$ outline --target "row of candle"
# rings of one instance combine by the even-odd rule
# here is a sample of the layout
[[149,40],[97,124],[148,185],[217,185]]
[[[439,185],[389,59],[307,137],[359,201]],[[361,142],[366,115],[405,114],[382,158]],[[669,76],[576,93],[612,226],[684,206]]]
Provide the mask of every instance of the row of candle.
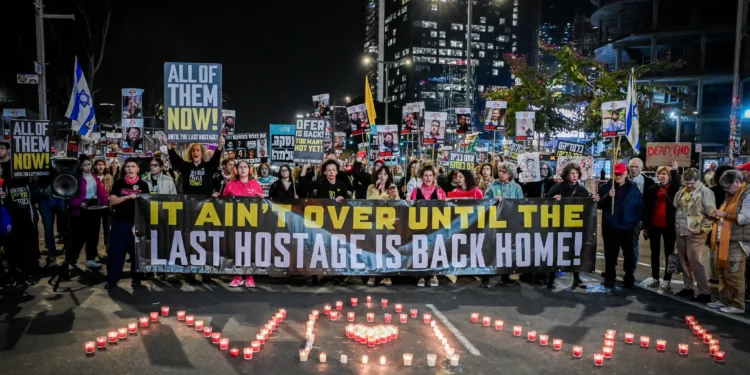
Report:
[[709,346],[709,354],[713,357],[714,361],[719,362],[723,362],[725,359],[726,353],[720,350],[719,339],[714,339],[712,334],[710,334],[700,325],[698,323],[694,316],[687,315],[685,318],[686,323],[696,336],[700,339],[702,339],[703,343]]
[[[412,366],[413,360],[413,354],[409,353],[404,353],[402,357],[404,366]],[[437,356],[434,354],[427,354],[427,365],[433,368],[436,364]],[[299,352],[301,362],[307,362],[309,358],[309,351],[301,350]],[[455,354],[450,360],[451,366],[458,366],[459,356]],[[320,363],[327,363],[327,353],[320,353],[318,358]],[[343,365],[348,363],[348,356],[344,354],[340,354],[340,361]],[[369,356],[364,354],[361,358],[361,364],[369,364]],[[386,356],[380,356],[379,361],[380,365],[385,365],[388,363]]]
[[398,338],[399,329],[394,326],[388,325],[380,325],[373,327],[369,327],[361,325],[353,325],[351,324],[346,326],[345,332],[347,337],[363,344],[367,344],[371,348]]
[[[459,355],[455,353],[455,349],[450,346],[447,341],[447,337],[445,337],[440,329],[437,325],[435,321],[431,321],[431,317],[429,320],[427,315],[431,314],[425,314],[424,322],[430,324],[436,337],[440,342],[445,352],[445,356],[450,362],[451,366],[458,366],[459,362]],[[428,357],[428,366],[429,364],[429,355]]]

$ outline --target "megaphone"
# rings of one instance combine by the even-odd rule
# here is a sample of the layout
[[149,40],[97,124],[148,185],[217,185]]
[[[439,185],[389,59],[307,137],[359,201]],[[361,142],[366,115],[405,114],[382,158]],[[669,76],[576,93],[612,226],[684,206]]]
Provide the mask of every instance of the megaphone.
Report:
[[67,199],[72,198],[78,190],[79,186],[79,182],[76,176],[80,163],[77,158],[61,157],[54,157],[51,159],[52,167],[52,183],[51,187],[53,195],[58,198]]

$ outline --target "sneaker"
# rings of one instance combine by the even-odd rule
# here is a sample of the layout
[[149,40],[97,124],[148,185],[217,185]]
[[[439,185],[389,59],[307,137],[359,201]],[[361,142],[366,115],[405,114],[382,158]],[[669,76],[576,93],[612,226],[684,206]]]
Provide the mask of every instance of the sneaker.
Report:
[[425,287],[425,280],[424,278],[420,278],[417,284],[418,287]]
[[709,294],[700,294],[695,297],[695,302],[703,304],[706,304],[711,302],[711,295]]
[[371,287],[375,285],[375,277],[370,277],[367,282],[367,286],[370,286]]
[[694,291],[691,289],[687,289],[683,288],[680,292],[675,293],[675,295],[681,297],[690,298],[694,297]]
[[102,265],[94,260],[88,260],[86,263],[86,267],[89,268],[101,268]]
[[391,286],[392,284],[392,280],[389,278],[384,278],[380,283],[380,285],[387,286]]
[[715,309],[720,309],[726,307],[728,307],[720,302],[711,302],[713,303],[709,303],[706,305],[708,308]]
[[244,285],[244,279],[240,276],[235,276],[232,281],[229,285],[231,287],[238,287]]
[[721,308],[720,311],[726,313],[737,314],[741,314],[745,312],[745,310],[744,309],[740,309],[733,306],[726,306],[728,307]]
[[253,276],[247,276],[245,279],[245,286],[248,288],[252,288],[256,287]]
[[662,289],[666,291],[671,291],[671,281],[667,280],[668,281],[663,281],[661,285],[660,284],[660,289]]
[[572,287],[574,289],[578,288],[585,289],[586,287],[586,286],[582,280],[578,279],[574,280]]
[[439,286],[439,284],[437,276],[433,276],[430,281],[430,285],[431,287],[435,287]]
[[647,286],[650,288],[656,288],[660,287],[660,281],[657,279],[653,279],[651,283]]

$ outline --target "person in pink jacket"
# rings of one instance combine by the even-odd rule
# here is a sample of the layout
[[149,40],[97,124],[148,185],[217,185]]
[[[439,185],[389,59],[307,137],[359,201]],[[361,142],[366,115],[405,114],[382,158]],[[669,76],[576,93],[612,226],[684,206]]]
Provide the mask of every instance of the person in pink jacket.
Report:
[[[222,196],[236,196],[257,197],[264,198],[262,187],[259,182],[254,179],[250,173],[250,164],[246,161],[240,161],[236,166],[236,174],[233,180],[228,183],[227,184],[223,191]],[[249,274],[244,280],[241,275],[236,275],[228,286],[237,287],[244,285],[249,288],[252,288],[256,286],[253,276]]]
[[68,264],[72,266],[76,265],[81,249],[86,245],[86,268],[100,268],[101,264],[96,261],[102,215],[106,213],[109,202],[107,191],[99,177],[92,173],[92,161],[84,156],[81,159],[81,174],[79,178],[79,193],[69,201],[71,219],[73,231],[71,247],[68,253]]
[[[419,171],[419,177],[422,181],[422,185],[413,189],[409,200],[446,200],[446,194],[436,183],[436,172],[432,165],[426,165]],[[429,286],[436,287],[440,284],[436,275],[432,275],[430,279]],[[417,287],[425,287],[425,277],[421,277],[418,281]]]
[[467,170],[460,170],[456,176],[457,188],[448,194],[448,199],[482,199],[484,195],[481,189],[477,185],[476,181],[472,173]]

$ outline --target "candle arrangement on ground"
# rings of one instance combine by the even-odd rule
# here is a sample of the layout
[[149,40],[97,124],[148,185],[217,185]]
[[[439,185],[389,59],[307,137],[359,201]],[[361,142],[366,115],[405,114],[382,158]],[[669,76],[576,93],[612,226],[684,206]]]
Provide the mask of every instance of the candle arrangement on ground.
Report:
[[387,325],[367,326],[360,324],[350,324],[345,327],[346,337],[362,344],[366,344],[370,347],[374,347],[391,341],[397,339],[399,331],[398,328],[392,325]]

